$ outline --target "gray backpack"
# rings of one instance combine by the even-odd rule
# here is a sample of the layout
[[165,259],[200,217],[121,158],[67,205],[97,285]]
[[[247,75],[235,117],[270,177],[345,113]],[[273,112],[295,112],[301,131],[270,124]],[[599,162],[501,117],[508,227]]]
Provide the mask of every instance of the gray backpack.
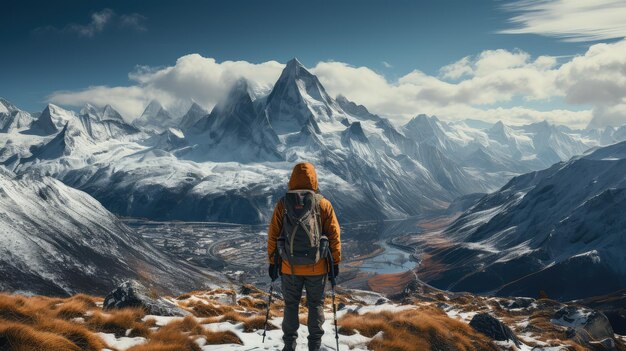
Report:
[[320,211],[320,202],[323,197],[311,190],[293,190],[287,192],[285,196],[280,200],[283,201],[284,212],[281,235],[278,239],[278,251],[282,259],[287,260],[292,268],[292,274],[294,265],[309,265],[317,263],[324,254],[320,252],[320,245],[323,247],[327,242],[327,238],[321,234],[322,229]]

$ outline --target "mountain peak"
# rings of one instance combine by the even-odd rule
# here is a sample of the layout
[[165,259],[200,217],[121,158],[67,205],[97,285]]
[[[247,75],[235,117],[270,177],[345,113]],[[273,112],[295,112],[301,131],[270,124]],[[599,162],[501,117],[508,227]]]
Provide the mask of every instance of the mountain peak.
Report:
[[282,134],[298,132],[306,124],[311,120],[331,121],[333,117],[341,108],[327,93],[317,77],[311,73],[295,58],[288,62],[267,98],[266,111],[271,125],[277,133]]
[[316,76],[315,76],[306,69],[302,63],[295,58],[288,61],[279,78],[279,81],[286,79],[291,79],[289,80],[298,79],[304,79],[308,80],[313,79],[317,80]]
[[294,57],[286,63],[286,68],[295,68],[304,67],[298,59]]
[[349,140],[355,140],[363,143],[367,143],[368,139],[365,134],[362,128],[361,123],[362,122],[354,122],[350,124],[350,125],[343,133],[343,137]]
[[189,108],[186,114],[182,117],[180,125],[180,129],[185,131],[192,127],[205,116],[209,115],[207,111],[194,101]]
[[0,98],[0,113],[5,113],[7,114],[18,109],[14,105],[7,100],[1,97]]
[[230,90],[229,95],[235,93],[242,94],[244,93],[250,95],[249,92],[249,85],[248,80],[242,77],[237,80],[233,85]]
[[106,104],[102,110],[101,116],[102,120],[113,120],[124,121],[122,115],[109,104]]
[[232,109],[243,101],[243,102],[248,103],[252,103],[252,98],[249,90],[249,86],[248,81],[244,78],[240,78],[232,86],[227,94],[225,99],[221,101],[216,105],[216,109],[221,110],[228,110]]
[[152,100],[146,107],[144,111],[140,117],[133,121],[134,125],[141,128],[145,128],[146,127],[160,132],[173,125],[176,123],[169,112],[156,100]]
[[151,100],[144,110],[143,114],[142,115],[150,114],[154,113],[158,113],[159,111],[164,109],[160,102],[154,99],[152,100]]
[[419,114],[411,119],[405,126],[407,128],[411,128],[422,129],[427,128],[432,130],[435,129],[440,129],[437,123],[439,121],[437,117],[433,116],[432,117],[425,114]]
[[79,112],[80,115],[88,115],[93,117],[97,119],[99,119],[101,114],[101,110],[95,106],[89,103],[85,103],[83,107]]
[[490,132],[498,133],[502,133],[506,132],[507,128],[507,126],[500,120],[499,120],[490,128],[489,129]]

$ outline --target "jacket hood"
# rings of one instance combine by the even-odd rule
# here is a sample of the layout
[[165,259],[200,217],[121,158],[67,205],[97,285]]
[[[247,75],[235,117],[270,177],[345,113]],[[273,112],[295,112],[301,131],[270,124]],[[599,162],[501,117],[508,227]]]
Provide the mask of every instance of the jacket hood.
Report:
[[298,163],[293,169],[290,180],[288,184],[288,190],[301,190],[306,189],[316,191],[318,190],[318,184],[317,177],[314,165],[310,163]]

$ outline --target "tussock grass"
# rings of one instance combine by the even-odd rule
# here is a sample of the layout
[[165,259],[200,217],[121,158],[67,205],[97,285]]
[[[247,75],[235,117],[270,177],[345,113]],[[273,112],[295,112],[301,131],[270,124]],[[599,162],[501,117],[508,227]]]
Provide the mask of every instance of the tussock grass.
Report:
[[38,330],[55,334],[63,337],[71,342],[82,350],[87,351],[99,351],[106,347],[106,344],[95,334],[83,325],[62,320],[48,320],[41,322],[37,325]]
[[356,331],[365,336],[370,337],[378,336],[370,342],[369,347],[373,350],[398,351],[427,350],[458,351],[483,350],[497,350],[494,344],[485,337],[477,333],[466,324],[450,318],[438,309],[429,308],[421,310],[408,310],[394,313],[390,312],[368,313],[364,315],[348,314],[338,321],[343,334],[350,334]]
[[194,315],[198,317],[212,317],[219,316],[234,310],[233,307],[226,305],[221,305],[215,304],[211,302],[205,301],[190,301],[185,303],[181,303],[182,306]]
[[21,351],[81,351],[81,348],[62,336],[54,333],[41,331],[27,325],[19,323],[7,321],[0,321],[0,349],[4,350]]
[[[205,344],[221,344],[228,343],[243,344],[234,333],[227,331],[214,332],[206,329],[199,324],[196,317],[189,316],[180,320],[176,320],[159,328],[154,318],[143,319],[145,313],[142,308],[129,308],[104,311],[97,305],[102,299],[81,294],[66,299],[37,296],[27,297],[16,295],[0,294],[0,350],[31,351],[99,351],[109,347],[96,333],[113,333],[116,337],[127,336],[131,337],[140,336],[147,339],[147,343],[133,347],[131,351],[199,351],[200,347],[196,341],[201,338]],[[225,320],[243,321],[247,330],[254,330],[263,325],[263,321],[257,314],[249,313],[240,314],[234,311],[232,307],[210,304],[216,313],[225,314]],[[199,301],[192,301],[190,307],[203,306],[210,306]],[[183,306],[185,301],[180,301]]]
[[94,308],[95,304],[91,305],[84,301],[78,299],[76,300],[69,300],[63,303],[56,307],[55,311],[58,318],[65,319],[71,319],[81,317],[83,317],[88,310]]
[[[228,312],[221,316],[207,318],[202,321],[203,324],[207,324],[211,323],[222,322],[243,323],[243,328],[244,332],[251,332],[262,329],[264,328],[265,320],[265,316],[260,314],[243,313],[239,313],[232,311]],[[271,323],[268,323],[267,329],[270,330],[276,329],[278,328]]]
[[[110,347],[98,336],[97,332],[112,333],[117,336],[144,337],[147,343],[128,349],[132,351],[199,351],[202,345],[233,343],[242,344],[238,336],[230,331],[212,332],[204,324],[222,322],[241,324],[244,332],[254,332],[264,328],[267,293],[247,288],[245,296],[238,299],[232,290],[203,291],[177,300],[180,306],[192,312],[193,316],[174,319],[165,326],[158,326],[155,318],[146,317],[143,308],[133,308],[102,311],[99,298],[81,294],[65,299],[39,296],[27,297],[18,295],[0,294],[0,350],[31,351],[99,351]],[[488,338],[469,327],[466,322],[450,318],[437,307],[439,301],[466,312],[489,310],[520,333],[530,333],[537,342],[527,341],[528,345],[545,343],[550,346],[566,345],[569,350],[580,351],[590,349],[584,347],[575,339],[566,339],[565,328],[552,324],[550,320],[554,312],[562,304],[549,300],[537,301],[537,307],[513,312],[502,307],[500,300],[467,295],[457,295],[448,300],[441,292],[420,300],[417,294],[411,300],[415,305],[414,309],[395,312],[386,311],[361,315],[348,312],[339,322],[341,335],[352,335],[356,333],[373,338],[368,345],[370,349],[398,351],[413,350],[467,351],[480,350],[490,351],[498,349]],[[269,313],[274,316],[282,316],[282,301],[275,300]],[[299,319],[301,324],[306,324],[307,311],[304,297],[301,302]],[[351,304],[359,304],[348,295],[338,296],[338,300]],[[616,339],[616,350],[626,351],[623,341]],[[278,329],[270,323],[268,329]],[[330,306],[330,300],[326,300],[326,307]],[[222,294],[218,298],[212,294]]]
[[33,323],[36,318],[36,314],[32,313],[35,312],[25,307],[24,303],[21,299],[12,297],[7,295],[0,295],[0,318],[5,320],[24,323]]
[[107,333],[114,333],[117,337],[124,336],[127,330],[141,330],[143,325],[141,318],[146,314],[142,308],[127,308],[123,309],[106,311],[108,313],[96,312],[86,321],[87,326],[96,331]]
[[210,331],[203,328],[194,317],[188,316],[180,320],[172,321],[151,334],[148,343],[131,348],[129,351],[182,350],[185,351],[196,351],[200,349],[196,340],[200,338],[204,339],[206,344],[224,344],[228,343],[241,344],[243,343],[236,335],[229,331],[219,332]]
[[249,310],[254,310],[258,311],[263,310],[267,307],[267,301],[262,300],[260,299],[249,297],[246,297],[242,298],[237,301],[238,305],[239,305]]

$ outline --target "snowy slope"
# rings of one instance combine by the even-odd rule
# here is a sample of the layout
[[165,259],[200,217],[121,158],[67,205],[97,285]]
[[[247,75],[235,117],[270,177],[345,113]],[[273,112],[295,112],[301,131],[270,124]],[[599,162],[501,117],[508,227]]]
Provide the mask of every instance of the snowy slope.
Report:
[[484,292],[495,290],[508,295],[535,295],[542,289],[552,297],[569,299],[606,293],[626,285],[626,220],[623,214],[626,209],[626,141],[591,152],[563,163],[558,163],[548,169],[516,177],[498,191],[484,197],[446,230],[444,235],[456,243],[436,253],[432,259],[451,266],[429,281],[434,285],[451,289]]
[[69,294],[77,292],[105,293],[123,279],[134,278],[143,280],[162,290],[179,291],[204,285],[203,279],[210,277],[207,273],[167,258],[137,237],[113,215],[87,194],[69,187],[51,177],[25,176],[14,178],[13,174],[0,166],[0,277],[0,290],[5,290],[52,294]]

